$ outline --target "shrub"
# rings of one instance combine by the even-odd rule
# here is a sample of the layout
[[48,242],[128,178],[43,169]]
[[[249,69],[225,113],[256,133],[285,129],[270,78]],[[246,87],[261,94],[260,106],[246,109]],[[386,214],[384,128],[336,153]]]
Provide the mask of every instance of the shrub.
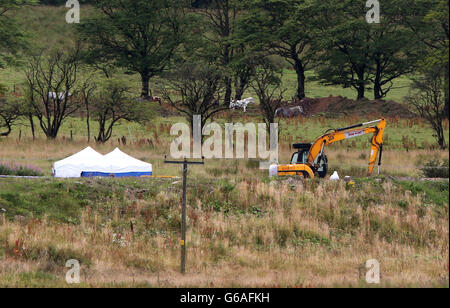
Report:
[[430,178],[449,178],[449,160],[445,159],[442,161],[438,159],[431,159],[433,160],[428,161],[423,165],[425,166],[421,168],[421,170],[424,176]]
[[37,167],[29,165],[28,166],[24,166],[15,164],[0,164],[0,175],[22,176],[43,176],[43,173],[41,169]]

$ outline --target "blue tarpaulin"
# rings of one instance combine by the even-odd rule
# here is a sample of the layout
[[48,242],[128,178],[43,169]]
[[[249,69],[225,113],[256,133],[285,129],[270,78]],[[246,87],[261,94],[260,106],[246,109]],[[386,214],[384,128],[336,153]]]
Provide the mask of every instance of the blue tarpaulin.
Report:
[[152,172],[133,172],[117,173],[113,173],[93,172],[82,172],[80,177],[137,177],[148,176],[152,176]]

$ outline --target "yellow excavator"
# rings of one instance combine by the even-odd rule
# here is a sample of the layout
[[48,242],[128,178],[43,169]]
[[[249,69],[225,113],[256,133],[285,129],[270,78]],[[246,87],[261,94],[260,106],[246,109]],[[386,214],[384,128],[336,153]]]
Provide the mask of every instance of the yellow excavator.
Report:
[[[351,138],[372,134],[370,158],[369,159],[368,175],[372,175],[375,164],[378,156],[378,173],[379,175],[383,148],[383,135],[386,125],[386,119],[377,120],[336,129],[331,129],[327,131],[313,143],[297,143],[292,146],[299,151],[293,153],[290,164],[286,165],[270,165],[269,172],[269,176],[291,176],[295,175],[302,176],[306,178],[313,178],[317,175],[323,179],[327,174],[328,168],[328,159],[324,152],[325,146],[335,142]],[[363,127],[374,124],[378,124],[374,126]]]

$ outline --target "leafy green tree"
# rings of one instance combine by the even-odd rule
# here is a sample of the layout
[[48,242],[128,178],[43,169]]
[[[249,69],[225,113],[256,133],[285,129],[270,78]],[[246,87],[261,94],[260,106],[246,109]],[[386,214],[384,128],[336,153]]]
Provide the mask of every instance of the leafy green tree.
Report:
[[12,132],[12,128],[15,123],[22,115],[21,101],[17,98],[13,97],[0,97],[0,137],[8,136]]
[[393,81],[397,78],[413,72],[417,69],[417,61],[423,52],[418,47],[418,42],[412,31],[398,22],[398,15],[407,13],[404,7],[395,0],[389,0],[383,3],[383,7],[380,24],[371,24],[369,28],[371,53],[370,56],[373,63],[371,67],[371,75],[370,80],[373,84],[374,98],[379,99],[384,98],[394,86]]
[[345,88],[352,87],[357,91],[357,100],[366,96],[366,88],[369,83],[370,73],[370,56],[369,29],[370,25],[364,19],[365,14],[363,5],[358,4],[353,0],[336,1],[328,0],[322,1],[310,1],[304,6],[308,9],[315,13],[316,17],[311,21],[314,25],[314,39],[313,46],[317,53],[318,66],[317,73],[322,83],[340,85]]
[[270,133],[270,124],[275,123],[276,110],[282,106],[282,102],[284,90],[281,89],[282,83],[281,76],[282,78],[282,70],[269,60],[263,63],[256,69],[255,76],[251,84],[252,89],[254,90],[260,101],[260,111],[267,128],[268,133]]
[[[125,85],[122,81],[113,79],[107,79],[103,85],[98,85],[94,88],[92,84],[85,84],[83,99],[89,99],[88,111],[92,114],[92,118],[98,122],[98,132],[95,138],[96,142],[104,143],[110,139],[112,135],[114,127],[119,124],[121,120],[132,122],[144,123],[151,120],[154,116],[153,109],[149,102],[136,104],[136,100],[132,98],[129,87]],[[86,91],[92,91],[91,97],[85,97]]]
[[215,60],[221,67],[224,73],[225,90],[224,101],[225,106],[230,104],[232,93],[232,85],[233,75],[231,66],[236,57],[239,52],[233,45],[233,41],[236,30],[237,19],[242,5],[242,1],[234,0],[212,0],[208,3],[205,3],[195,11],[203,16],[204,27],[203,36],[206,42],[205,48],[206,58]]
[[311,41],[311,16],[309,10],[303,10],[304,0],[250,0],[246,2],[247,13],[240,24],[240,36],[242,40],[253,46],[253,49],[263,51],[267,54],[275,54],[281,56],[291,64],[297,74],[297,92],[296,96],[300,99],[305,97],[305,72],[310,62],[310,58],[309,48]]
[[419,46],[422,56],[419,63],[423,70],[433,70],[435,66],[440,66],[444,68],[444,84],[445,104],[444,113],[447,119],[449,118],[449,0],[417,0],[411,1],[403,0],[399,0],[409,13],[401,15],[401,22],[414,33],[415,38],[421,43]]
[[217,114],[222,111],[228,109],[228,106],[220,106],[219,101],[225,87],[223,72],[215,64],[211,64],[200,62],[191,62],[182,64],[172,71],[164,76],[166,81],[167,85],[164,89],[164,97],[172,107],[185,116],[186,120],[190,123],[191,131],[193,131],[193,119],[194,115],[201,115],[201,130],[203,126]]
[[353,87],[357,92],[357,100],[366,97],[366,92],[373,85],[374,99],[384,98],[392,88],[395,79],[413,71],[418,55],[417,41],[411,31],[398,22],[398,16],[407,13],[407,9],[395,0],[387,0],[383,2],[380,24],[369,24],[365,18],[367,9],[358,0],[349,0],[339,1],[326,0],[322,1],[309,1],[303,8],[314,13],[316,17],[312,21],[314,25],[314,39],[312,44],[317,53],[318,69],[318,76],[324,83],[341,85],[345,87]]
[[149,84],[150,79],[165,70],[171,62],[175,52],[182,42],[186,28],[184,24],[185,15],[184,13],[185,1],[175,0],[130,0],[126,1],[118,0],[95,0],[93,5],[97,10],[98,14],[81,23],[79,28],[81,36],[89,42],[90,48],[87,57],[91,63],[100,62],[108,62],[126,70],[129,74],[138,73],[141,78],[142,86],[141,97],[148,97],[150,93]]
[[24,31],[20,28],[14,15],[14,11],[24,6],[37,3],[37,0],[0,0],[0,68],[4,67],[7,64],[14,60],[14,57],[18,51],[26,47],[25,41],[26,37]]
[[49,139],[55,139],[64,121],[79,109],[81,105],[78,100],[77,93],[78,72],[80,64],[80,47],[78,44],[76,47],[67,51],[61,50],[55,52],[43,53],[31,57],[25,70],[28,102],[33,114],[38,118],[41,129]]
[[409,102],[417,112],[419,116],[425,119],[433,129],[438,143],[441,148],[445,149],[446,145],[443,124],[445,117],[444,109],[445,107],[445,102],[444,83],[446,83],[445,78],[445,68],[438,65],[423,72],[422,76],[413,80],[413,84],[412,89],[414,90],[414,94],[409,98]]
[[230,65],[234,80],[235,95],[234,98],[236,100],[241,100],[244,93],[251,85],[251,83],[255,77],[257,68],[263,64],[266,59],[260,54],[254,51],[253,52],[251,48],[244,46],[240,48],[236,48],[236,55]]

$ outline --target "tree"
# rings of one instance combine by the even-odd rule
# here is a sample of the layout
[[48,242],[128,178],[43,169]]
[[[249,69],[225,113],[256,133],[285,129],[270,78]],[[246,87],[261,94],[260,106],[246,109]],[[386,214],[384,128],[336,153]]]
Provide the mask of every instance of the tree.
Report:
[[95,92],[97,89],[97,84],[92,80],[94,76],[95,75],[91,75],[85,79],[82,84],[80,90],[80,98],[82,101],[84,105],[86,112],[86,124],[88,136],[88,142],[90,142],[91,131],[90,124],[90,114],[91,110],[90,109],[91,102],[93,99],[94,94],[95,96]]
[[259,98],[260,103],[259,107],[268,131],[269,132],[271,123],[275,123],[275,113],[277,109],[281,107],[284,91],[280,89],[281,85],[281,70],[277,69],[273,63],[267,61],[256,70],[256,73],[251,86]]
[[427,57],[426,62],[428,66],[437,65],[441,65],[444,69],[444,86],[445,84],[444,93],[445,97],[444,116],[449,120],[449,40],[449,1],[442,0],[438,0],[425,17],[424,20],[429,29],[435,30],[430,32],[429,40],[424,36],[424,42],[430,49],[430,55]]
[[314,26],[314,38],[312,45],[316,51],[318,66],[318,76],[322,83],[340,85],[346,88],[351,87],[357,91],[357,100],[365,97],[370,85],[373,85],[374,99],[380,99],[386,96],[393,86],[393,80],[413,71],[418,52],[417,43],[411,32],[398,22],[398,18],[406,12],[403,6],[399,5],[397,0],[387,0],[383,2],[383,10],[379,24],[369,24],[365,19],[365,8],[358,0],[349,0],[339,1],[326,0],[322,1],[312,1],[302,9],[313,12],[317,17],[312,19]]
[[429,123],[433,129],[439,145],[443,150],[446,146],[443,126],[443,122],[446,117],[444,113],[445,103],[445,68],[437,66],[425,72],[423,77],[413,80],[413,89],[417,92],[409,98],[410,104],[416,109],[417,113]]
[[373,63],[371,66],[371,75],[369,79],[373,83],[374,99],[383,99],[394,86],[393,81],[399,77],[414,72],[417,68],[417,61],[421,55],[422,51],[415,36],[411,30],[398,21],[398,16],[407,13],[407,9],[400,3],[396,0],[387,0],[383,5],[383,11],[381,17],[380,24],[371,24],[369,28],[370,40],[370,56]]
[[228,106],[219,106],[219,102],[222,91],[224,87],[224,77],[221,71],[214,65],[199,63],[187,63],[181,65],[172,72],[167,74],[165,78],[168,84],[167,88],[164,89],[164,98],[177,110],[185,116],[190,125],[192,132],[194,127],[193,119],[194,115],[201,115],[201,128],[218,113],[228,108]]
[[26,48],[25,39],[25,35],[14,16],[12,12],[24,6],[37,3],[37,0],[0,0],[0,68],[11,62],[14,58],[19,50]]
[[184,14],[183,9],[184,1],[174,0],[130,0],[126,1],[118,0],[94,0],[94,6],[100,14],[87,20],[79,26],[81,36],[89,42],[90,49],[87,56],[93,62],[111,62],[118,67],[124,68],[129,74],[137,73],[141,76],[142,87],[141,96],[147,98],[150,92],[149,83],[151,78],[161,73],[169,64],[176,50],[182,42],[184,34],[187,29],[183,26]]
[[21,102],[17,98],[7,97],[9,98],[4,97],[0,97],[0,137],[8,136],[11,132],[14,124],[22,115],[21,108]]
[[244,93],[250,86],[251,82],[255,75],[257,67],[262,64],[260,63],[265,60],[263,55],[245,46],[240,47],[242,48],[235,48],[236,52],[236,55],[230,65],[234,80],[235,86],[235,93],[234,100],[241,100]]
[[419,63],[423,70],[432,70],[435,65],[444,67],[444,79],[446,80],[445,95],[445,104],[444,113],[447,119],[449,118],[449,51],[449,4],[448,0],[417,0],[411,1],[403,0],[399,0],[404,7],[408,9],[408,13],[402,15],[401,22],[411,30],[418,41],[421,42],[420,46],[422,57]]
[[[234,0],[211,0],[210,3],[205,5],[197,11],[204,16],[207,27],[204,35],[208,43],[208,52],[212,54],[212,57],[218,58],[220,64],[224,70],[230,69],[230,65],[232,62],[236,51],[234,50],[232,41],[236,28],[236,21],[238,14],[240,5],[240,1]],[[230,104],[232,93],[232,74],[227,72],[224,77],[225,86],[224,105],[228,106]]]
[[309,48],[311,41],[310,15],[308,10],[302,10],[302,4],[306,1],[290,0],[253,0],[248,2],[247,9],[247,14],[240,24],[240,33],[241,39],[252,45],[254,49],[264,51],[270,54],[275,54],[282,57],[291,64],[297,75],[297,92],[296,97],[300,99],[305,98],[305,83],[306,79],[305,74],[311,59],[311,54]]
[[33,56],[30,60],[25,72],[27,81],[27,86],[31,94],[30,104],[34,114],[37,116],[41,128],[47,137],[51,139],[55,139],[63,122],[71,115],[79,109],[80,105],[76,98],[76,88],[79,64],[79,55],[80,45],[66,52],[62,51],[52,52],[47,55],[43,53]]
[[151,106],[147,103],[141,103],[137,104],[136,100],[131,98],[130,93],[130,88],[126,86],[120,80],[109,79],[105,83],[98,91],[90,101],[89,106],[93,119],[99,122],[99,127],[96,139],[95,137],[96,142],[104,143],[110,139],[112,135],[114,127],[118,124],[120,120],[133,121],[143,123],[150,120],[153,116]]
[[[35,115],[33,106],[32,102],[34,102],[35,95],[36,95],[34,91],[32,89],[35,87],[26,82],[23,83],[24,93],[24,100],[22,106],[23,115],[27,118],[29,122],[33,140],[35,140],[35,128],[34,117]],[[34,83],[33,79],[29,82]]]

